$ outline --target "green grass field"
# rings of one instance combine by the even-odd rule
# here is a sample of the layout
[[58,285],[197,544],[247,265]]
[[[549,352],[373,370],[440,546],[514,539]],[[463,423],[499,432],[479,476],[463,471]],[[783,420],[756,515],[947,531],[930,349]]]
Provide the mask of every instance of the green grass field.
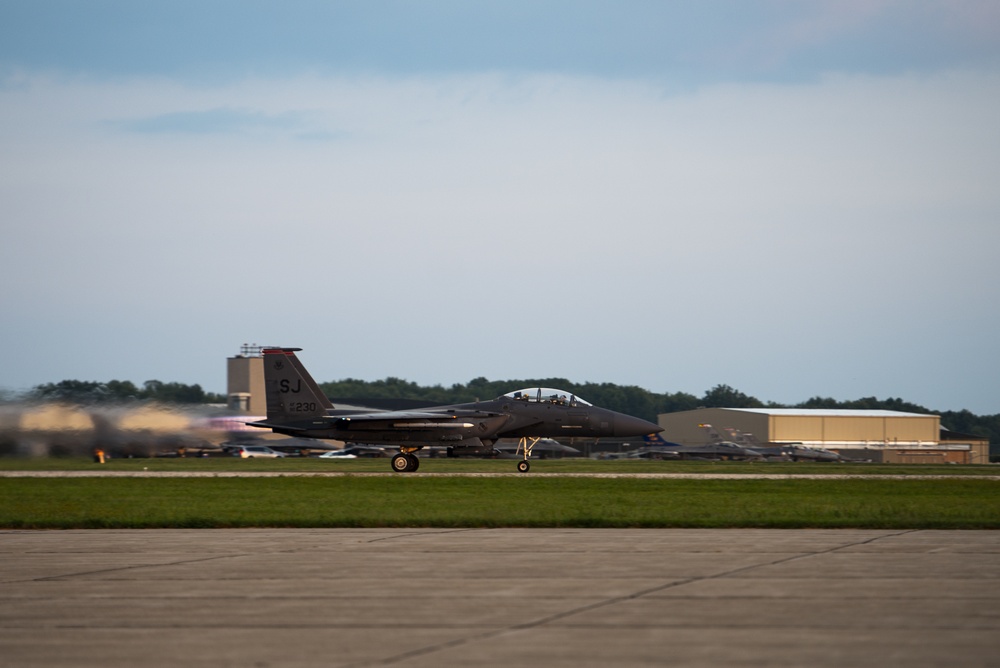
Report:
[[[232,478],[0,478],[0,527],[8,529],[282,527],[699,527],[939,529],[1000,529],[1000,479],[817,479],[785,480],[600,478],[535,475],[548,464],[539,461],[531,474],[495,478],[397,475],[375,476]],[[237,462],[260,469],[265,462]],[[140,467],[155,465],[149,460],[137,460]]]

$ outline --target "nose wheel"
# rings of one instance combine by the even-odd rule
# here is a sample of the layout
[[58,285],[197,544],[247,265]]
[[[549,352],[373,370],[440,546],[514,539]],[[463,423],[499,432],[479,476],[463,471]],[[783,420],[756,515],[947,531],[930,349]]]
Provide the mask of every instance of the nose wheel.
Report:
[[530,464],[528,460],[530,458],[532,449],[541,439],[540,437],[520,437],[515,455],[523,452],[524,459],[517,463],[517,470],[522,473],[527,473],[530,469]]

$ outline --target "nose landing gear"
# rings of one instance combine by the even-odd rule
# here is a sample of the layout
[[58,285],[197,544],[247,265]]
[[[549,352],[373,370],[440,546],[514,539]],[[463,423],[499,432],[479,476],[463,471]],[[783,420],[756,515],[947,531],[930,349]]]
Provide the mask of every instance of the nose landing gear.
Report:
[[524,452],[523,459],[517,463],[517,470],[522,473],[527,473],[530,469],[529,459],[533,448],[541,439],[540,437],[520,437],[515,455]]

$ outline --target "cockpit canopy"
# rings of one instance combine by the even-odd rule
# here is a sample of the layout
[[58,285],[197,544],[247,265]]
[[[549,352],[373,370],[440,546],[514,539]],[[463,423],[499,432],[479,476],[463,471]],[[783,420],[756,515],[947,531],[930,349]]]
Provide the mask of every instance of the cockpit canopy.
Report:
[[527,388],[505,394],[504,397],[517,401],[523,401],[531,403],[550,403],[559,405],[576,406],[591,406],[592,404],[575,396],[571,393],[560,389],[536,387],[534,388]]

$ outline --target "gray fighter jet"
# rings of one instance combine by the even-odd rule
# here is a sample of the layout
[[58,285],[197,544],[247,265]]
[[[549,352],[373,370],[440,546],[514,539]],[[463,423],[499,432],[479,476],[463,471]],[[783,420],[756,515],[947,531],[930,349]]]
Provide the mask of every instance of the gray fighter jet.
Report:
[[700,445],[683,445],[665,441],[660,435],[652,434],[643,437],[648,446],[637,452],[648,455],[657,454],[664,456],[671,456],[682,459],[739,460],[762,459],[762,455],[754,449],[747,448],[730,442],[717,442]]
[[297,348],[270,347],[262,350],[265,381],[267,416],[265,420],[247,424],[291,436],[329,439],[399,447],[400,452],[391,458],[392,471],[415,472],[420,464],[414,453],[426,446],[445,446],[470,451],[490,451],[499,438],[519,438],[517,452],[524,457],[517,465],[518,472],[528,472],[532,447],[544,437],[623,437],[638,436],[663,431],[659,426],[641,419],[594,406],[570,393],[550,388],[530,388],[508,393],[493,400],[407,411],[348,411],[335,408],[296,356]]
[[824,462],[843,462],[848,460],[840,454],[826,449],[804,445],[800,443],[791,443],[768,446],[762,444],[750,433],[743,433],[733,428],[725,428],[736,443],[760,452],[765,458],[770,459],[790,460],[796,462],[801,461]]

